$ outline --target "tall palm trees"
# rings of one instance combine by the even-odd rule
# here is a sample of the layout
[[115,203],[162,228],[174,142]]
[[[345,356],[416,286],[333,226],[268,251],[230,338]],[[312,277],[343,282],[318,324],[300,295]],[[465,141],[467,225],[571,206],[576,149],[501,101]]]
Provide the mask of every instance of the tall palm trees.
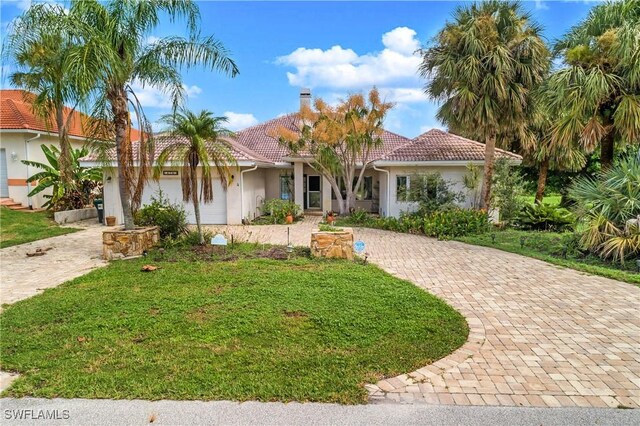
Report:
[[489,207],[496,144],[506,146],[514,136],[524,144],[533,144],[533,136],[528,126],[529,118],[533,110],[530,93],[541,81],[549,66],[549,52],[540,36],[541,30],[522,9],[517,2],[489,1],[459,8],[455,11],[453,22],[448,22],[436,36],[432,45],[422,50],[423,60],[419,70],[421,75],[428,80],[425,90],[428,95],[443,102],[437,113],[439,119],[449,126],[463,130],[485,142],[485,163],[481,201],[484,208]]
[[[11,74],[10,79],[13,85],[23,88],[35,95],[29,101],[35,111],[50,126],[53,117],[57,127],[60,147],[59,169],[61,183],[63,187],[72,185],[71,156],[71,146],[68,135],[69,121],[73,116],[72,110],[85,99],[91,86],[91,75],[96,71],[88,68],[74,66],[80,50],[90,48],[77,43],[81,26],[68,22],[69,19],[61,5],[47,3],[34,5],[12,23],[10,32],[6,41],[6,55],[13,58],[19,70]],[[66,104],[75,105],[70,111],[66,111]],[[91,49],[100,50],[100,46],[91,45]],[[101,56],[103,52],[93,52]]]
[[[184,90],[179,68],[200,65],[235,77],[239,70],[220,41],[210,37],[198,36],[199,12],[197,4],[190,0],[163,0],[153,1],[111,0],[104,2],[93,0],[72,1],[69,14],[92,30],[86,36],[87,40],[106,46],[109,53],[103,57],[87,56],[85,63],[102,63],[96,77],[94,96],[95,107],[92,115],[100,119],[97,123],[110,123],[109,134],[114,134],[118,168],[118,181],[124,216],[125,229],[133,229],[134,225],[132,211],[139,206],[144,186],[150,174],[153,160],[153,144],[151,140],[151,128],[131,86],[132,82],[155,87],[170,95],[175,108],[183,98]],[[163,38],[152,44],[147,44],[147,38],[152,30],[157,27],[163,14],[173,20],[185,19],[190,35],[186,38],[176,36]],[[129,134],[132,124],[129,113],[131,107],[135,113],[136,119],[142,131],[136,153]]]
[[[200,214],[200,199],[205,203],[213,202],[213,172],[216,171],[225,189],[231,179],[231,166],[236,165],[236,160],[227,147],[219,138],[225,136],[231,136],[232,132],[222,126],[227,121],[227,117],[216,117],[209,111],[203,110],[198,114],[182,109],[174,114],[163,116],[161,120],[169,125],[169,137],[166,145],[159,154],[154,172],[154,178],[159,179],[162,167],[168,162],[174,161],[182,164],[182,170],[181,177],[183,201],[193,203],[200,244],[204,244]],[[201,183],[200,190],[198,194],[198,179]],[[200,166],[200,174],[197,172]]]
[[552,75],[548,83],[550,88],[548,102],[558,119],[551,135],[554,140],[579,139],[585,149],[591,151],[599,145],[602,168],[606,169],[612,165],[616,143],[640,143],[640,41],[640,3],[636,0],[625,0],[618,2],[608,2],[594,7],[587,18],[569,31],[555,46],[555,51],[568,65]]

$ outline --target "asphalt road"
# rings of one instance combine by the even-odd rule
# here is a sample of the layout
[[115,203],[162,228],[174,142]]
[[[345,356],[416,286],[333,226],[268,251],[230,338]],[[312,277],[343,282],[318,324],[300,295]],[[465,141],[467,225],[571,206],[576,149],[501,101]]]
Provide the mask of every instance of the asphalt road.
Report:
[[54,399],[0,399],[1,414],[0,425],[150,425],[198,425],[202,424],[259,425],[467,425],[600,425],[640,425],[640,410],[576,408],[477,407],[388,404],[347,406],[330,404],[270,403],[249,402],[241,403],[222,401],[205,402],[193,401],[169,401]]

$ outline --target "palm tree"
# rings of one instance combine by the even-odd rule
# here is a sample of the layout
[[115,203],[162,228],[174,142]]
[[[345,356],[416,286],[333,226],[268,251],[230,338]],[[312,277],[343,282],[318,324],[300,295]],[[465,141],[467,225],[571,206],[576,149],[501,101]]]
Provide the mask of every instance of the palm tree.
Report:
[[625,259],[636,258],[640,253],[640,156],[628,155],[609,168],[600,172],[595,178],[583,177],[576,179],[569,192],[570,197],[576,202],[577,214],[585,223],[585,228],[580,241],[583,247],[606,259],[611,258],[624,264]]
[[[184,201],[193,203],[200,244],[204,244],[200,214],[200,200],[205,203],[213,202],[213,188],[214,170],[226,189],[231,180],[231,166],[236,166],[237,162],[225,144],[220,138],[226,136],[232,136],[233,132],[221,126],[228,121],[226,117],[215,117],[212,112],[204,110],[197,114],[182,108],[177,113],[163,116],[160,120],[169,125],[169,137],[163,137],[166,145],[159,154],[154,172],[154,179],[158,180],[160,176],[162,167],[168,162],[178,162],[182,164],[181,182]],[[198,191],[198,180],[200,180],[200,191]]]
[[564,60],[566,66],[553,74],[548,82],[552,96],[548,99],[554,115],[558,118],[553,128],[552,137],[555,141],[577,139],[589,151],[594,150],[599,144],[602,169],[612,167],[616,143],[640,143],[640,56],[638,48],[640,41],[640,3],[636,0],[625,0],[617,2],[609,2],[593,7],[587,18],[569,31],[554,47],[555,54]]
[[577,171],[584,167],[586,160],[583,150],[574,139],[567,139],[557,140],[551,137],[553,122],[545,97],[547,96],[548,87],[544,83],[535,94],[536,111],[532,118],[530,125],[532,131],[535,136],[535,143],[523,154],[538,167],[538,177],[535,201],[540,204],[543,200],[549,171]]
[[[158,88],[171,97],[175,109],[184,98],[184,88],[179,68],[202,65],[209,69],[221,71],[233,77],[238,74],[238,69],[221,42],[212,37],[199,37],[199,9],[195,1],[187,0],[138,1],[128,0],[110,0],[105,2],[94,0],[78,0],[71,3],[69,15],[92,30],[85,35],[85,42],[99,43],[107,47],[109,53],[103,57],[88,55],[83,63],[98,63],[102,65],[96,76],[97,80],[92,101],[95,105],[92,115],[101,120],[96,120],[97,127],[108,123],[107,129],[95,127],[96,134],[115,134],[115,146],[118,168],[118,182],[126,229],[134,229],[133,211],[139,207],[145,183],[150,175],[154,152],[151,127],[132,88],[133,82]],[[189,37],[165,37],[151,44],[146,43],[148,36],[160,23],[161,16],[168,16],[171,20],[185,19]],[[141,131],[140,140],[135,145],[131,139],[132,120],[129,113],[131,107]]]
[[483,208],[489,208],[496,144],[508,148],[509,143],[515,136],[523,145],[532,145],[534,138],[527,124],[533,109],[531,98],[532,90],[540,83],[549,67],[549,52],[541,37],[541,29],[522,8],[518,2],[488,1],[457,8],[452,19],[435,37],[431,46],[422,50],[423,60],[419,70],[422,77],[428,79],[425,91],[429,96],[442,102],[437,114],[439,119],[451,128],[464,129],[466,133],[485,142],[485,161],[481,200]]
[[[72,180],[71,147],[69,140],[68,131],[73,112],[80,101],[84,100],[91,85],[80,82],[87,82],[87,73],[91,74],[95,70],[73,66],[81,47],[77,42],[80,28],[77,24],[71,25],[67,21],[68,17],[61,5],[48,3],[33,5],[12,23],[5,47],[5,54],[8,59],[13,60],[20,70],[9,75],[11,83],[32,93],[27,94],[29,103],[33,105],[35,113],[39,116],[50,126],[53,117],[57,126],[60,149],[59,167],[61,181],[65,183],[65,187],[71,190],[70,184]],[[100,46],[91,45],[99,50],[93,54],[101,55]],[[75,105],[67,111],[66,104]]]

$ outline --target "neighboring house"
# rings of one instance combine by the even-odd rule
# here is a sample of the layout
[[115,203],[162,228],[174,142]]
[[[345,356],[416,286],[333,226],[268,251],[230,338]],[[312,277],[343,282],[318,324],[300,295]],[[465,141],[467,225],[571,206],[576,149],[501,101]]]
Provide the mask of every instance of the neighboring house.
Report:
[[[43,196],[46,192],[28,198],[28,194],[35,185],[27,183],[26,179],[41,170],[23,164],[22,160],[41,162],[48,164],[40,146],[44,144],[59,146],[58,129],[55,120],[45,120],[35,114],[31,101],[33,94],[20,90],[0,90],[0,198],[10,198],[25,207],[32,208],[39,208],[47,201]],[[81,148],[88,140],[83,127],[88,117],[83,113],[66,108],[65,118],[72,112],[70,123],[69,137],[73,149]]]
[[[216,179],[213,203],[200,205],[202,224],[239,224],[262,214],[260,208],[265,200],[275,198],[293,200],[306,212],[325,212],[329,210],[339,210],[328,181],[309,165],[309,159],[294,156],[271,135],[281,126],[296,130],[297,122],[294,114],[289,114],[240,131],[233,140],[224,139],[239,163],[230,186],[225,190]],[[402,211],[411,211],[417,205],[402,198],[410,185],[410,176],[415,173],[438,172],[454,185],[455,190],[464,191],[462,181],[469,163],[482,166],[484,162],[484,144],[439,130],[433,129],[413,139],[409,139],[385,130],[381,136],[384,145],[373,153],[373,161],[367,168],[364,181],[357,198],[357,207],[386,216],[399,216]],[[152,181],[147,184],[143,199],[143,205],[160,190],[172,201],[182,203],[180,179],[181,165],[177,164],[165,168],[158,182]],[[117,183],[117,172],[115,168],[105,168],[105,215],[115,215],[119,224],[123,222]],[[496,158],[506,158],[515,164],[521,161],[521,156],[502,150],[496,150]],[[160,152],[170,136],[162,136],[157,139],[156,153]],[[190,224],[194,222],[193,209],[190,203],[184,203]],[[302,90],[301,103],[309,103],[310,95],[308,90]],[[81,163],[87,165],[98,165],[95,157],[88,157]]]

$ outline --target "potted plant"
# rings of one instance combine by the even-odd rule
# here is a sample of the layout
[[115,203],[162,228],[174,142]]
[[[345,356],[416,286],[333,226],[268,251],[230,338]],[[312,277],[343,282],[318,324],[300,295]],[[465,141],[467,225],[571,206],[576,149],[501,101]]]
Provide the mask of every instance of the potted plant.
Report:
[[288,224],[292,224],[294,220],[294,216],[292,211],[288,211],[286,215],[286,223]]
[[326,221],[329,225],[333,225],[333,224],[335,220],[334,212],[330,210],[326,212]]

